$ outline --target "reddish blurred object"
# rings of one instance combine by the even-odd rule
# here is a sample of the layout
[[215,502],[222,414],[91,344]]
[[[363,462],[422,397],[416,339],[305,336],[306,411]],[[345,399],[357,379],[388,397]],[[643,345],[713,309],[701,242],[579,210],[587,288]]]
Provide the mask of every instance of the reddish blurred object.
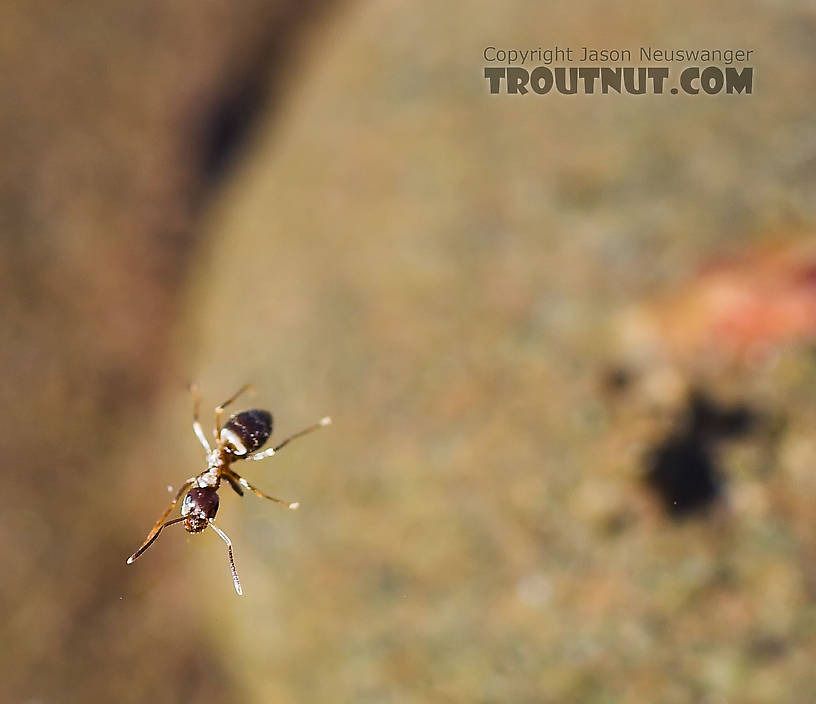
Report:
[[793,342],[816,339],[816,236],[806,240],[762,246],[707,265],[690,281],[670,295],[641,305],[625,313],[618,329],[624,358],[642,368],[662,363],[682,367],[688,371],[705,367],[739,364],[754,364],[767,358],[782,346]]

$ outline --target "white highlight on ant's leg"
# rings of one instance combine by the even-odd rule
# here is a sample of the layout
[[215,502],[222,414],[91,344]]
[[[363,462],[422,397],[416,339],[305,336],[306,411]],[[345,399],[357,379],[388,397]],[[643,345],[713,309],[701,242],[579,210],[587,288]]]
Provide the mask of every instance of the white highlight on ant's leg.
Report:
[[194,406],[193,409],[193,430],[199,441],[208,455],[212,451],[199,420],[200,393],[197,384],[192,384],[190,388],[193,395]]
[[251,455],[246,458],[254,461],[258,461],[272,456],[277,453],[275,448],[270,448],[270,449]]
[[231,469],[230,469],[226,472],[243,487],[258,496],[272,501],[292,510],[296,510],[299,506],[299,502],[288,502],[266,494],[251,484],[244,478]]
[[185,520],[185,516],[182,516],[162,523],[158,528],[142,545],[138,550],[127,559],[126,563],[131,564],[142,554],[146,551],[159,536],[164,527],[171,525],[173,525]]
[[232,544],[228,536],[214,524],[213,519],[209,519],[209,525],[222,539],[226,544],[228,548],[228,554],[231,572],[235,589],[238,595],[242,595],[243,593],[236,567],[234,562]]
[[288,502],[266,494],[252,485],[245,479],[237,474],[239,483],[246,489],[252,492],[258,496],[275,502],[288,508],[291,510],[295,510],[300,506],[299,502]]
[[212,451],[202,427],[199,421],[195,420],[193,424],[193,430],[204,449],[207,454],[210,454]]
[[317,430],[332,423],[331,418],[327,416],[323,418],[317,423],[290,436],[274,447],[248,456],[247,459],[258,461],[274,455],[292,440]]

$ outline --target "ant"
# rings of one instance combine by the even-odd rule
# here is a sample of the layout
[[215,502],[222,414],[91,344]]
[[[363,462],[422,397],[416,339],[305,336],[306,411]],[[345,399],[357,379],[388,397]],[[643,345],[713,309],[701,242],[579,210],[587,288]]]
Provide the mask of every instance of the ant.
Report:
[[[222,428],[221,417],[224,409],[246,391],[252,389],[251,385],[244,385],[230,398],[215,408],[214,450],[210,445],[199,421],[200,394],[197,385],[192,385],[193,401],[193,431],[206,452],[207,468],[201,473],[185,481],[167,508],[155,524],[138,550],[126,560],[130,565],[148,549],[166,526],[182,522],[189,533],[200,533],[210,526],[227,545],[231,573],[237,595],[243,594],[233,557],[232,543],[226,534],[213,522],[219,505],[218,489],[223,478],[239,496],[244,496],[244,489],[293,510],[298,508],[299,502],[290,503],[266,494],[250,484],[229,466],[235,461],[246,459],[258,461],[274,455],[292,440],[330,424],[332,419],[325,417],[317,423],[290,436],[273,448],[261,449],[272,433],[273,425],[272,415],[267,410],[253,409],[231,415]],[[184,493],[180,517],[166,520]]]

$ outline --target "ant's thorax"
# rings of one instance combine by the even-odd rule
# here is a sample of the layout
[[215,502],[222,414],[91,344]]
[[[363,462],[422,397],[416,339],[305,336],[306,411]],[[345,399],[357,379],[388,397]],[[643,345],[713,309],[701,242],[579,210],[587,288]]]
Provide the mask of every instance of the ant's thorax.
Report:
[[195,485],[202,488],[206,487],[219,488],[222,470],[228,466],[235,458],[222,446],[211,451],[207,456],[207,469],[196,478]]

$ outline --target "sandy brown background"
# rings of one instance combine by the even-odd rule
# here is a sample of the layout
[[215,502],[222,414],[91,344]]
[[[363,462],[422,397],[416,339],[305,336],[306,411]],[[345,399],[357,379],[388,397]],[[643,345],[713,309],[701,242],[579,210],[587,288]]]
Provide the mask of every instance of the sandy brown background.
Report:
[[[558,9],[526,3],[352,2],[309,8],[293,3],[11,3],[1,12],[0,211],[2,215],[2,454],[6,479],[2,513],[2,700],[12,702],[430,702],[809,702],[816,688],[812,665],[816,617],[812,499],[816,483],[816,362],[807,343],[783,345],[761,362],[706,365],[698,357],[658,360],[659,369],[727,404],[746,404],[760,420],[750,434],[711,450],[725,478],[722,498],[707,510],[675,522],[643,483],[644,456],[682,415],[683,393],[663,393],[660,410],[635,387],[622,396],[604,392],[604,375],[632,350],[618,344],[620,316],[684,285],[711,258],[781,242],[807,245],[813,238],[816,130],[813,118],[816,15],[807,3],[635,4],[575,3]],[[755,49],[753,96],[490,96],[482,74],[484,46],[537,46],[549,43],[579,47],[688,46]],[[220,541],[172,529],[132,567],[123,564],[181,481],[201,468],[186,384],[200,383],[207,411],[246,381],[258,389],[245,403],[273,410],[279,438],[329,413],[334,426],[245,471],[260,488],[303,504],[297,513],[223,492],[219,523],[232,537],[246,596],[235,597]]]

